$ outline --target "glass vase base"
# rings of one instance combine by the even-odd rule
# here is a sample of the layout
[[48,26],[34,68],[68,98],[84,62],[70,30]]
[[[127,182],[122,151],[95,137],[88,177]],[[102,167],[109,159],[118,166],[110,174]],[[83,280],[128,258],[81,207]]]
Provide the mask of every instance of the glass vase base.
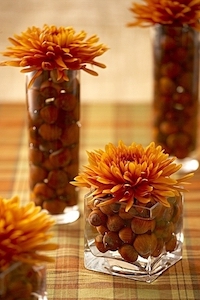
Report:
[[176,159],[176,163],[178,164],[182,164],[181,170],[178,172],[183,173],[188,173],[196,171],[199,167],[199,161],[195,158],[185,157],[187,158],[181,159]]
[[80,216],[80,213],[79,208],[76,204],[75,206],[67,207],[62,214],[58,214],[52,215],[51,216],[54,220],[56,224],[69,224],[74,222],[78,220]]
[[94,255],[90,249],[86,249],[84,253],[84,264],[86,269],[107,274],[116,276],[125,277],[125,278],[145,282],[150,283],[157,279],[162,273],[182,259],[181,248],[182,250],[182,242],[174,252],[166,252],[155,258],[150,257],[146,259],[139,257],[135,263],[129,263],[123,260],[113,257],[98,256]]
[[47,292],[46,295],[42,296],[37,296],[36,294],[37,298],[35,299],[40,300],[48,300],[47,296]]

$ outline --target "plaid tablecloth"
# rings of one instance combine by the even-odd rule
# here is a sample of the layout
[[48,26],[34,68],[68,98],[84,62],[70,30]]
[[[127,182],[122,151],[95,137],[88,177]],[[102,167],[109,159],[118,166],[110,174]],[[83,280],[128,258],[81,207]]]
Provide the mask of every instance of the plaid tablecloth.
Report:
[[[184,225],[185,239],[182,260],[162,274],[157,280],[150,284],[90,271],[85,269],[83,263],[83,230],[84,226],[83,217],[83,197],[86,190],[80,191],[80,202],[81,216],[79,220],[69,225],[56,225],[54,229],[54,239],[60,246],[57,251],[52,252],[52,256],[56,256],[55,263],[47,265],[47,282],[48,300],[74,300],[78,299],[85,300],[102,300],[106,299],[123,300],[131,299],[136,300],[185,300],[200,299],[200,200],[200,169],[195,175],[189,188],[190,192],[185,195],[185,214]],[[115,104],[83,104],[81,112],[81,137],[80,166],[86,163],[86,150],[103,148],[107,142],[117,143],[120,138],[128,145],[133,141],[147,145],[151,140],[151,107],[147,105]],[[7,198],[18,193],[23,203],[29,201],[28,178],[27,142],[26,119],[26,110],[24,105],[20,104],[5,105],[1,103],[0,108],[0,195]]]

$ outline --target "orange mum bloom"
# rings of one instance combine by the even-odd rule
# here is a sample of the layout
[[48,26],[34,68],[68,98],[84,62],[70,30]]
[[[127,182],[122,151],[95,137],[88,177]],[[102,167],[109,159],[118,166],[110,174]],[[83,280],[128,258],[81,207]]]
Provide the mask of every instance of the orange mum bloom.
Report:
[[93,152],[88,152],[89,165],[85,166],[85,170],[74,178],[75,181],[71,182],[75,186],[92,188],[94,198],[112,195],[111,199],[104,202],[105,204],[117,202],[125,202],[127,212],[136,201],[145,204],[149,202],[153,203],[160,202],[165,206],[169,206],[167,199],[167,197],[173,197],[177,195],[182,191],[186,191],[182,185],[194,174],[189,174],[179,179],[172,179],[170,176],[181,168],[181,164],[174,163],[175,158],[169,158],[169,155],[164,153],[161,146],[155,146],[155,143],[151,143],[148,147],[144,148],[139,144],[132,143],[130,146],[127,146],[120,140],[117,147],[111,143],[105,146],[105,151],[97,150]]
[[39,252],[44,251],[53,250],[59,247],[55,244],[46,242],[53,236],[48,232],[54,223],[45,212],[41,212],[41,207],[36,207],[33,202],[28,203],[26,206],[20,207],[20,202],[18,197],[14,197],[10,199],[6,199],[0,198],[0,273],[14,262],[19,261],[31,264],[33,264],[45,261],[52,262],[54,260],[46,255],[43,255]]
[[20,34],[22,35],[14,35],[14,38],[9,38],[10,42],[15,46],[7,47],[8,51],[2,53],[3,55],[15,58],[15,60],[9,61],[5,61],[0,64],[2,66],[14,66],[23,68],[20,72],[25,72],[36,71],[35,78],[41,74],[43,70],[56,70],[57,74],[57,80],[62,79],[68,81],[68,79],[65,70],[76,70],[81,69],[93,75],[98,75],[98,73],[86,67],[87,64],[95,65],[105,69],[105,65],[94,60],[98,56],[99,56],[109,49],[103,44],[97,44],[99,39],[96,35],[89,37],[91,38],[85,39],[87,34],[83,31],[77,34],[72,27],[60,27],[44,25],[42,29],[33,26]]
[[200,17],[200,0],[184,0],[180,1],[166,0],[143,0],[144,4],[132,3],[132,7],[130,9],[133,13],[137,21],[127,24],[130,26],[149,26],[156,23],[169,25],[171,24],[177,26],[188,25],[200,31],[200,25],[199,21]]

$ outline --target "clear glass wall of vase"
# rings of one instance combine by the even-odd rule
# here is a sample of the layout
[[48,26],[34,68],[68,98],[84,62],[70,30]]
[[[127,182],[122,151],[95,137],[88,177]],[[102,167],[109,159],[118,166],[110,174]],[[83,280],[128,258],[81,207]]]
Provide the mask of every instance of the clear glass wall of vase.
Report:
[[80,125],[79,121],[80,113],[80,86],[79,71],[68,71],[67,75],[70,81],[56,80],[55,71],[44,71],[41,75],[35,79],[31,87],[27,87],[34,75],[34,72],[28,74],[26,84],[26,95],[27,101],[28,123],[29,149],[29,159],[31,200],[51,214],[54,217],[57,224],[70,223],[78,219],[80,214],[78,204],[78,189],[69,183],[78,174],[79,156],[79,137]]
[[199,33],[193,29],[187,26],[176,27],[168,25],[156,25],[153,29],[154,85],[154,114],[153,119],[154,125],[154,139],[156,143],[161,145],[170,155],[177,157],[179,163],[183,163],[182,172],[188,172],[196,170],[199,166],[196,150],[197,144],[198,112],[199,80]]
[[0,272],[0,300],[13,300],[22,299],[31,300],[47,300],[46,283],[46,269],[43,265],[34,266],[24,263],[16,262],[9,267],[9,268],[2,272]]
[[98,199],[94,200],[90,193],[85,196],[85,239],[84,262],[86,268],[95,271],[123,277],[130,279],[151,283],[167,269],[182,259],[182,248],[184,236],[183,233],[183,199],[182,195],[168,199],[170,206],[166,207],[159,203],[142,205],[138,203],[134,204],[127,213],[125,210],[125,204],[122,202],[111,204],[106,204],[106,199]]

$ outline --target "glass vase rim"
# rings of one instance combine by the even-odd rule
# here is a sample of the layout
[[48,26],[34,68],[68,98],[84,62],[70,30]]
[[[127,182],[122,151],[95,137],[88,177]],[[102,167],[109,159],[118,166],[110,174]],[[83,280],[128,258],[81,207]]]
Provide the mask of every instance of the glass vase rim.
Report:
[[188,24],[169,24],[155,23],[153,26],[153,28],[165,27],[168,28],[181,29],[186,31],[186,32],[190,30],[194,30],[192,31],[199,33],[197,30]]
[[15,269],[21,265],[22,265],[22,262],[20,261],[13,261],[5,270],[1,271],[0,272],[0,279],[2,278],[7,274]]
[[[142,208],[149,212],[150,217],[152,214],[153,216],[153,211],[158,208],[164,206],[161,202],[156,202],[150,207],[144,205],[149,204],[147,203],[143,205],[142,204],[140,201],[141,204],[140,205],[133,203],[131,207],[138,208]],[[98,197],[94,199],[93,198],[92,191],[91,191],[87,193],[86,193],[84,197],[85,201],[86,200],[90,197],[92,202],[92,198],[93,200],[97,206],[98,203],[99,205],[98,201],[105,201],[106,198],[100,197]],[[183,194],[180,192],[179,196],[174,195],[174,197],[165,197],[168,199],[175,199],[179,197],[182,199],[183,199]],[[125,206],[126,206],[126,202],[122,201],[117,201],[113,203],[115,204],[119,204]],[[108,198],[110,199],[113,197],[110,195],[108,195]],[[108,205],[110,205],[109,203]]]

